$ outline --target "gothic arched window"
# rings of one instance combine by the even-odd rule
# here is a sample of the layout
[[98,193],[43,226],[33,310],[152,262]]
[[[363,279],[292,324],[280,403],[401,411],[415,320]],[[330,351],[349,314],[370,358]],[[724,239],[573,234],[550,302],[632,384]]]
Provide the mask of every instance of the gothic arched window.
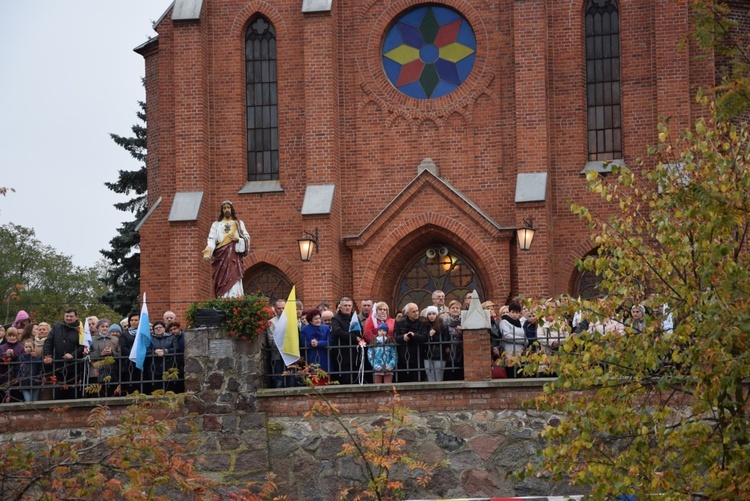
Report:
[[271,265],[265,265],[246,274],[243,280],[244,289],[247,294],[258,293],[268,297],[272,302],[277,299],[287,299],[292,288],[292,283],[281,270]]
[[601,281],[601,278],[591,271],[587,270],[583,270],[578,272],[575,282],[575,289],[572,295],[574,297],[578,297],[582,299],[595,299],[603,296],[603,292],[598,288]]
[[477,289],[480,298],[484,299],[483,288],[479,277],[473,266],[468,261],[451,249],[446,247],[431,247],[420,252],[410,267],[405,270],[398,283],[396,294],[396,311],[403,308],[408,302],[413,302],[419,305],[420,309],[432,304],[432,291],[441,290],[446,294],[446,304],[455,299],[462,301],[466,293]]
[[258,17],[248,26],[245,41],[246,78],[247,134],[248,181],[278,180],[279,175],[278,105],[277,98],[277,50],[275,29],[266,18]]
[[[602,279],[595,272],[588,270],[575,269],[572,276],[573,280],[571,295],[583,299],[595,299],[603,296],[604,292],[600,286]],[[592,257],[598,256],[598,249],[595,248],[583,257],[582,260]]]
[[616,0],[588,0],[585,14],[586,64],[587,99],[588,161],[614,160],[623,158],[621,112],[619,27],[618,5]]

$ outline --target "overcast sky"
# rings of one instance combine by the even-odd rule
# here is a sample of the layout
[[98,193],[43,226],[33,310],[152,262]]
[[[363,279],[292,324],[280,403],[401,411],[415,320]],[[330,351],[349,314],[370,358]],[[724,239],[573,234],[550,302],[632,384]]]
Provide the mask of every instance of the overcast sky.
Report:
[[[0,0],[0,186],[13,187],[17,191],[0,198],[0,226],[10,222],[35,229],[38,240],[72,257],[75,265],[92,266],[102,257],[98,250],[107,248],[121,222],[132,218],[131,214],[115,210],[111,204],[128,199],[107,190],[104,181],[116,182],[118,170],[136,170],[140,164],[110,139],[109,132],[130,137],[132,124],[137,123],[138,102],[146,99],[141,80],[144,74],[144,59],[131,50],[156,34],[151,26],[171,4],[171,0]],[[1,249],[0,254],[13,250]]]

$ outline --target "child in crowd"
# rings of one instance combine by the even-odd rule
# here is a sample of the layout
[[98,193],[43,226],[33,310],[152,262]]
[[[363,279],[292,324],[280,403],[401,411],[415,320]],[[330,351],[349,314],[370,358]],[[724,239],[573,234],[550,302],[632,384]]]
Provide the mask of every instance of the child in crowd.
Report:
[[[447,327],[450,340],[450,345],[449,356],[447,360],[446,375],[446,380],[463,380],[463,337],[461,323],[461,318],[462,304],[457,300],[453,300],[449,303],[448,314],[442,320],[444,325]],[[470,293],[466,295],[470,296]]]
[[26,339],[24,342],[24,351],[19,358],[20,365],[18,371],[18,376],[20,388],[25,402],[36,402],[39,398],[39,387],[41,382],[42,366],[42,351],[36,348],[34,339]]
[[24,350],[23,343],[19,343],[19,332],[17,328],[13,327],[9,327],[6,332],[5,341],[0,347],[0,359],[3,361],[0,364],[0,396],[3,402],[9,402],[13,400],[17,400],[19,396],[16,389],[11,390],[10,386],[15,387],[15,380],[17,376],[17,362]]
[[389,336],[389,328],[387,324],[383,323],[378,326],[377,331],[377,335],[372,341],[367,353],[368,359],[373,368],[374,380],[374,384],[387,383],[392,383],[393,379],[393,371],[395,370],[397,363],[396,347],[393,338]]
[[436,306],[432,305],[425,308],[425,321],[429,327],[429,335],[428,342],[424,345],[423,354],[423,359],[428,382],[439,382],[443,381],[444,373],[446,362],[450,355],[450,335],[447,326],[443,325]]

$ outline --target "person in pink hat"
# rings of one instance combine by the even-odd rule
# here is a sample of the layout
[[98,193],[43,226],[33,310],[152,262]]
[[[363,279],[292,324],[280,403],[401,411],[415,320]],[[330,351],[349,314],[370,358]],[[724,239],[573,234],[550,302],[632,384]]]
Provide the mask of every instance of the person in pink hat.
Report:
[[29,323],[31,322],[29,315],[25,310],[20,310],[17,314],[15,321],[12,325],[20,331]]

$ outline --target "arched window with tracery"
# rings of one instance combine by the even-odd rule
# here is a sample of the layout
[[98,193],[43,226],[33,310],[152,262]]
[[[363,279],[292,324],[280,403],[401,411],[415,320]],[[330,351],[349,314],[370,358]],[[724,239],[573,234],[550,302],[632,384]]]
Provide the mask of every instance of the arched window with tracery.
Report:
[[442,246],[432,246],[419,252],[406,270],[399,279],[395,296],[395,305],[397,310],[402,308],[408,303],[413,302],[419,305],[420,309],[432,304],[432,291],[441,290],[446,294],[446,304],[455,299],[462,301],[466,293],[477,289],[480,298],[484,298],[483,287],[479,276],[474,266],[464,257],[450,247]]
[[279,180],[278,104],[277,95],[277,45],[275,28],[267,19],[261,16],[255,19],[247,29],[245,41],[246,76],[247,156],[249,181]]
[[292,288],[292,283],[281,270],[271,265],[263,265],[261,267],[249,270],[245,275],[243,282],[244,289],[247,294],[256,293],[261,294],[267,297],[272,301],[279,299],[287,299]]
[[[576,269],[573,276],[573,284],[571,294],[574,297],[585,299],[595,299],[605,295],[600,286],[601,278],[592,271]],[[583,259],[585,259],[590,256],[598,256],[598,250],[594,249],[587,254]]]
[[595,274],[596,273],[586,270],[578,272],[576,280],[575,290],[573,296],[583,299],[594,299],[602,296],[603,294],[599,289],[599,285],[602,279]]
[[588,161],[603,161],[623,158],[621,111],[619,19],[618,5],[616,0],[588,0],[585,15],[587,105]]

